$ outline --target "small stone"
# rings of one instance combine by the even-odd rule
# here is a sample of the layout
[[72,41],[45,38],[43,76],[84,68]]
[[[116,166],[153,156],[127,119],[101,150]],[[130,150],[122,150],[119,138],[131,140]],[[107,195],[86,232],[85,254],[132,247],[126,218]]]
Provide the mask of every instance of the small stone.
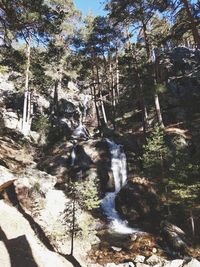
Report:
[[102,267],[102,265],[98,264],[94,263],[96,264],[92,264],[86,266],[88,267]]
[[199,260],[193,259],[187,263],[182,266],[184,267],[200,267],[200,262],[198,261]]
[[183,265],[184,260],[178,259],[171,261],[165,264],[164,267],[182,267]]
[[136,267],[149,267],[149,265],[142,263],[138,263],[137,262]]
[[104,266],[106,267],[116,267],[118,266],[114,263],[109,263]]
[[152,253],[155,253],[153,254],[157,253],[157,249],[155,248],[153,248],[152,251]]
[[131,241],[136,241],[137,240],[137,236],[138,235],[134,234],[132,235],[131,236]]
[[149,257],[146,261],[146,263],[152,266],[159,264],[157,265],[163,265],[161,264],[166,263],[166,260],[156,255],[153,255]]
[[129,263],[122,263],[120,264],[115,265],[118,267],[129,267]]
[[141,255],[137,255],[134,260],[135,263],[144,263],[145,259],[145,257]]
[[112,250],[118,252],[119,252],[123,249],[122,248],[114,246],[111,246]]

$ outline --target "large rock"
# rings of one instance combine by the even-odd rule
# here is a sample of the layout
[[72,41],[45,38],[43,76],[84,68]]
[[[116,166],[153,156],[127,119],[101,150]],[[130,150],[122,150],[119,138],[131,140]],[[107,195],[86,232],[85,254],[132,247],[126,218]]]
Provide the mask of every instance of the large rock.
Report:
[[14,176],[6,167],[2,166],[0,166],[0,193],[1,193],[15,181],[15,177]]
[[182,267],[184,262],[185,261],[181,259],[178,259],[171,261],[165,264],[164,267]]
[[21,125],[21,121],[17,113],[15,112],[4,109],[1,110],[1,111],[3,122],[4,127],[15,130],[19,130]]
[[163,238],[167,245],[174,254],[176,254],[176,253],[184,256],[187,252],[187,247],[189,243],[185,233],[183,233],[185,232],[175,225],[174,225],[166,220],[165,220],[163,221],[162,221],[160,226],[161,228],[161,233],[163,237]]
[[116,198],[116,208],[120,214],[130,222],[135,222],[142,219],[147,218],[153,217],[155,219],[154,215],[157,215],[160,210],[160,206],[159,199],[153,186],[150,182],[143,178],[144,179],[138,177],[128,180],[127,184],[121,189]]
[[195,259],[191,259],[189,262],[185,263],[184,262],[184,267],[200,267],[200,262],[199,261]]
[[0,211],[1,209],[0,218],[0,249],[1,253],[0,260],[0,266],[5,267],[13,266],[48,267],[52,267],[56,266],[63,267],[70,267],[73,265],[58,254],[46,248],[38,238],[32,228],[30,224],[22,214],[14,207],[9,206],[1,200],[0,203]]
[[167,261],[165,259],[158,256],[154,254],[155,255],[150,256],[146,261],[147,264],[151,266],[164,266],[162,265],[167,263]]

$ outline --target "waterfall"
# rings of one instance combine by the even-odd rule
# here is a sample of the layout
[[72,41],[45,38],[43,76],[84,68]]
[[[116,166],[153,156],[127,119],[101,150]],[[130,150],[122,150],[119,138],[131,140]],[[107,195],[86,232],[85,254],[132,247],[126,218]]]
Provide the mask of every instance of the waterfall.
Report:
[[111,169],[113,173],[115,188],[115,192],[107,193],[101,203],[101,206],[105,214],[109,220],[110,222],[109,227],[115,232],[123,234],[129,234],[134,233],[139,231],[138,229],[134,229],[128,226],[128,222],[126,220],[122,220],[119,215],[115,208],[115,198],[117,194],[120,190],[125,184],[127,179],[127,162],[125,153],[122,145],[117,144],[113,141],[106,139],[106,141],[108,144],[111,156]]
[[115,192],[118,193],[122,187],[123,186],[125,185],[127,178],[127,163],[126,156],[124,152],[123,147],[122,145],[119,145],[112,141],[108,139],[106,139],[107,143],[108,143],[111,155],[111,169],[113,173],[115,188]]

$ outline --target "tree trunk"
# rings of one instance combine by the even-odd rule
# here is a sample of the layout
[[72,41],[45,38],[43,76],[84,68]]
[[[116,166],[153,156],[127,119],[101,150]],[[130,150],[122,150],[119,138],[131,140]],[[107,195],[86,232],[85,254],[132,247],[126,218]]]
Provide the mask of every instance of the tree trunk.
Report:
[[149,60],[151,56],[150,52],[150,48],[147,32],[147,26],[145,22],[143,20],[142,22],[142,27],[144,39],[146,52],[147,53],[147,57]]
[[114,83],[113,68],[112,69],[111,59],[109,65],[110,81],[110,85],[111,97],[113,117],[113,126],[115,130],[115,126],[116,110],[116,93]]
[[99,111],[97,103],[97,98],[96,93],[95,82],[93,82],[93,89],[94,93],[93,91],[94,98],[94,102],[96,111],[97,123],[99,129],[99,131],[101,127],[100,118]]
[[96,64],[97,79],[98,91],[100,99],[102,114],[104,122],[104,123],[107,127],[107,118],[105,109],[104,104],[104,102],[102,96],[102,92],[100,84],[99,70],[97,65]]
[[119,60],[118,49],[118,45],[116,45],[116,63],[115,61],[116,67],[116,89],[117,97],[116,101],[118,104],[119,100],[119,93],[120,95],[119,88]]
[[146,139],[146,132],[148,124],[148,113],[146,104],[143,90],[143,86],[142,79],[141,79],[139,71],[137,65],[138,67],[138,64],[136,56],[132,50],[132,55],[136,63],[135,65],[135,69],[137,78],[137,82],[139,89],[139,98],[140,104],[142,111],[142,116],[143,130],[144,136]]
[[102,113],[105,125],[107,125],[108,121],[107,123],[107,118],[105,110],[104,102],[103,99],[102,92],[100,89],[100,97],[101,103]]
[[59,80],[56,80],[55,82],[54,91],[53,106],[53,114],[56,115],[57,115],[58,107],[58,88]]
[[28,117],[28,110],[30,99],[29,101],[30,96],[29,87],[29,80],[30,62],[30,53],[31,55],[30,39],[27,43],[27,53],[26,51],[27,56],[27,60],[25,76],[26,76],[25,81],[24,99],[23,111],[22,126],[21,130],[24,135],[27,135],[30,129],[30,125],[29,127],[27,119]]
[[32,116],[31,111],[31,93],[29,90],[28,95],[28,100],[27,107],[28,105],[27,110],[27,128],[28,126],[30,130],[31,126],[31,114]]
[[55,116],[59,115],[58,114],[58,92],[61,91],[62,87],[62,72],[60,69],[58,72],[58,77],[55,82],[54,91],[53,105],[53,109],[52,109],[54,117]]
[[[155,92],[154,95],[154,99],[156,111],[158,122],[161,127],[162,128],[164,129],[165,127],[163,121],[161,110],[159,98],[159,96],[157,92]],[[160,78],[158,74],[159,72],[158,66],[159,68],[158,62],[156,57],[155,59],[154,67],[155,76],[154,81],[155,85],[159,82],[163,82],[162,78],[162,74]]]
[[154,98],[156,110],[158,120],[159,124],[161,127],[162,128],[164,129],[164,125],[162,117],[161,110],[160,106],[159,97],[157,93],[154,93]]
[[193,239],[195,236],[195,229],[194,218],[193,213],[191,208],[190,213],[190,217],[191,227]]
[[194,17],[192,13],[191,6],[188,0],[182,0],[183,3],[185,7],[188,17],[189,21],[190,21],[192,33],[193,35],[194,41],[198,49],[200,49],[200,33],[199,35],[198,29],[196,25]]

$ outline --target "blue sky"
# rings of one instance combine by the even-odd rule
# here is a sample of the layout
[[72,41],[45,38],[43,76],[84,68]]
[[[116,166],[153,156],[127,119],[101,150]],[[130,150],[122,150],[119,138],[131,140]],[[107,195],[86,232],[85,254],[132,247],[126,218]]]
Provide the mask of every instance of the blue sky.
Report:
[[[107,13],[102,9],[104,8],[104,4],[102,3],[106,0],[74,0],[76,7],[80,10],[81,10],[84,16],[88,14],[88,13],[92,11],[93,14],[96,15],[104,15]],[[197,3],[198,0],[191,0],[192,3]]]
[[87,15],[88,13],[92,11],[93,14],[96,15],[104,15],[105,13],[106,12],[102,9],[104,8],[103,0],[74,0],[75,4],[78,9],[82,11],[83,15]]

